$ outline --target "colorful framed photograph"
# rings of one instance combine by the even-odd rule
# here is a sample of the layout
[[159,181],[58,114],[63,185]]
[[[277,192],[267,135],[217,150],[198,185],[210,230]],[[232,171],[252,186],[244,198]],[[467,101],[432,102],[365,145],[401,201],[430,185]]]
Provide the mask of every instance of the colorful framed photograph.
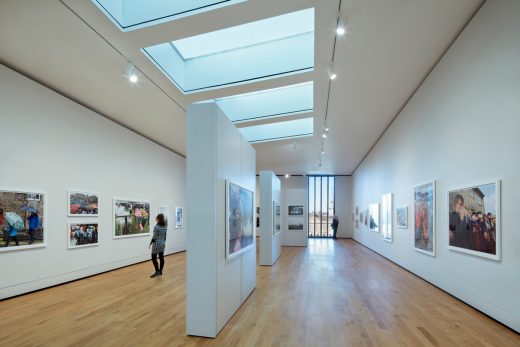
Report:
[[18,190],[0,190],[0,252],[28,249],[32,248],[45,247],[47,237],[46,194],[39,192],[29,192]]
[[408,207],[406,206],[404,207],[397,207],[396,210],[396,226],[397,228],[406,229],[408,228]]
[[273,235],[279,234],[281,231],[281,212],[280,203],[275,201],[273,201]]
[[183,208],[181,207],[176,207],[175,212],[175,229],[181,229],[183,226]]
[[468,187],[451,190],[447,192],[448,204],[448,221],[449,229],[448,248],[451,250],[486,258],[499,261],[501,258],[501,239],[500,216],[500,180],[496,181]]
[[150,202],[145,201],[117,199],[113,198],[113,239],[150,235]]
[[383,240],[389,242],[393,242],[393,219],[392,194],[388,193],[382,196],[381,211],[381,231]]
[[380,218],[379,211],[379,203],[369,204],[369,216],[368,221],[369,225],[369,230],[376,232],[379,232],[380,228],[380,223],[379,216]]
[[92,246],[96,246],[99,244],[98,223],[84,222],[86,223],[68,223],[68,248],[71,249],[88,247]]
[[254,211],[254,193],[251,191],[229,181],[226,181],[226,259],[231,259],[235,257],[249,249],[252,249],[255,245]]
[[99,217],[99,196],[97,193],[80,191],[72,190],[68,190],[68,217]]
[[419,185],[414,187],[414,210],[415,232],[415,250],[419,252],[427,254],[431,256],[435,256],[435,193],[435,181]]

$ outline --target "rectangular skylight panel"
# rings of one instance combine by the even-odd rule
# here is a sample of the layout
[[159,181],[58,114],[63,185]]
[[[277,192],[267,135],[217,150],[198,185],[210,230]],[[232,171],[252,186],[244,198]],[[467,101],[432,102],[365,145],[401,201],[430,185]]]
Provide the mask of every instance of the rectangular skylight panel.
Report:
[[129,30],[152,25],[194,14],[211,10],[221,7],[239,3],[247,0],[151,0],[92,0],[99,7],[123,30]]
[[309,136],[313,135],[313,117],[311,117],[302,119],[254,126],[242,128],[239,129],[242,134],[248,141],[253,143],[287,139],[297,137]]
[[215,101],[226,114],[232,122],[241,122],[263,118],[285,116],[298,113],[313,111],[313,82],[305,83],[239,95],[217,99]]
[[196,36],[171,42],[185,60],[255,45],[313,32],[314,30],[314,9],[311,8],[254,22]]

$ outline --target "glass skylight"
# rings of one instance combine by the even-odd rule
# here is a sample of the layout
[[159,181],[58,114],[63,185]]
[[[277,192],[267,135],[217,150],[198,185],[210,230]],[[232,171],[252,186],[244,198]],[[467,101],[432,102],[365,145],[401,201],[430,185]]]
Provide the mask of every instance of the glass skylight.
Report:
[[309,136],[313,135],[313,117],[308,118],[274,123],[241,128],[238,129],[242,134],[250,143],[270,141],[287,139],[297,137]]
[[251,93],[216,99],[215,101],[232,122],[241,122],[254,120],[262,118],[286,116],[294,114],[313,111],[313,82],[294,85]]
[[157,24],[179,18],[215,9],[221,7],[235,4],[247,0],[148,0],[92,0],[121,30],[126,31]]
[[238,26],[179,40],[144,48],[143,52],[185,93],[193,92],[231,85],[251,82],[257,80],[278,77],[282,75],[311,71],[314,66],[314,9],[312,8]]

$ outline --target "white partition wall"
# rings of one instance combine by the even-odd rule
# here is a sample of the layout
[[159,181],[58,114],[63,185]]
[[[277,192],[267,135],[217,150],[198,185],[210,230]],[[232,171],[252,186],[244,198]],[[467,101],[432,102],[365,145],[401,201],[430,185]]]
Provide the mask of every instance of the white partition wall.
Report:
[[[260,265],[270,265],[274,264],[280,255],[281,251],[281,232],[282,228],[281,223],[281,184],[279,178],[271,171],[261,171],[260,174],[260,256]],[[280,225],[280,229],[276,231],[275,222],[275,203],[278,203],[280,211],[280,217],[278,220]]]
[[226,259],[226,179],[248,190],[255,192],[256,175],[256,156],[255,151],[215,103],[195,104],[189,107],[187,117],[187,220],[191,225],[187,237],[187,335],[215,337],[250,294],[256,286],[256,244],[244,252],[230,259]]
[[[283,246],[307,246],[308,236],[308,186],[307,177],[290,177],[282,180],[282,204],[281,208],[283,236]],[[303,217],[289,217],[288,212],[289,206],[303,206]],[[300,218],[303,222],[303,231],[297,231],[289,230],[289,223]]]

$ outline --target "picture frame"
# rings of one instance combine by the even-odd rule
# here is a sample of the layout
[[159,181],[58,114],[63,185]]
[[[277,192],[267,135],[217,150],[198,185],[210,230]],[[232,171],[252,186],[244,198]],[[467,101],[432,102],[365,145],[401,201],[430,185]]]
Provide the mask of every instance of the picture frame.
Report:
[[73,222],[67,223],[67,239],[68,237],[67,245],[68,249],[75,249],[91,247],[99,245],[99,224],[97,221],[93,223],[91,219],[90,221]]
[[[122,239],[127,238],[147,236],[151,235],[151,224],[150,224],[152,216],[150,216],[151,206],[151,202],[146,200],[132,199],[113,198],[112,225],[112,233],[113,239]],[[135,208],[139,209],[141,217],[135,215]]]
[[496,179],[477,184],[448,190],[446,195],[448,209],[447,214],[448,236],[448,249],[454,251],[497,261],[501,261],[501,181]]
[[383,240],[390,243],[393,242],[393,193],[387,193],[382,196],[381,209],[381,214],[380,227]]
[[225,206],[226,210],[226,220],[225,251],[226,259],[230,260],[249,250],[254,248],[256,244],[254,217],[255,213],[254,204],[254,192],[243,187],[229,180],[226,180],[226,202]]
[[380,214],[379,207],[380,209],[379,203],[374,203],[369,205],[369,211],[368,224],[369,230],[376,232],[380,232]]
[[408,227],[408,206],[404,206],[400,207],[396,207],[396,228],[405,229],[409,228]]
[[303,216],[304,214],[304,206],[302,205],[289,205],[288,208],[288,215],[291,216]]
[[91,192],[80,190],[67,190],[67,217],[99,217],[99,194],[95,192]]
[[278,235],[281,231],[281,210],[280,203],[276,201],[273,201],[273,235]]
[[183,207],[176,207],[175,210],[175,229],[181,229],[183,226]]
[[287,230],[290,232],[299,232],[304,231],[304,220],[301,218],[288,218],[287,221]]
[[[47,226],[47,193],[39,190],[29,190],[14,188],[0,188],[0,252],[7,252],[18,251],[37,248],[45,248],[47,244],[48,231]],[[32,230],[29,219],[33,213],[37,213],[38,219],[33,222],[37,224],[37,228]],[[13,236],[10,235],[15,232],[17,234]],[[14,227],[14,231],[10,227]],[[12,245],[13,241],[16,244]]]
[[[435,257],[436,253],[436,230],[435,226],[436,206],[436,180],[414,186],[414,213],[413,217],[414,225],[414,247],[415,251]],[[421,221],[418,226],[416,221]]]

